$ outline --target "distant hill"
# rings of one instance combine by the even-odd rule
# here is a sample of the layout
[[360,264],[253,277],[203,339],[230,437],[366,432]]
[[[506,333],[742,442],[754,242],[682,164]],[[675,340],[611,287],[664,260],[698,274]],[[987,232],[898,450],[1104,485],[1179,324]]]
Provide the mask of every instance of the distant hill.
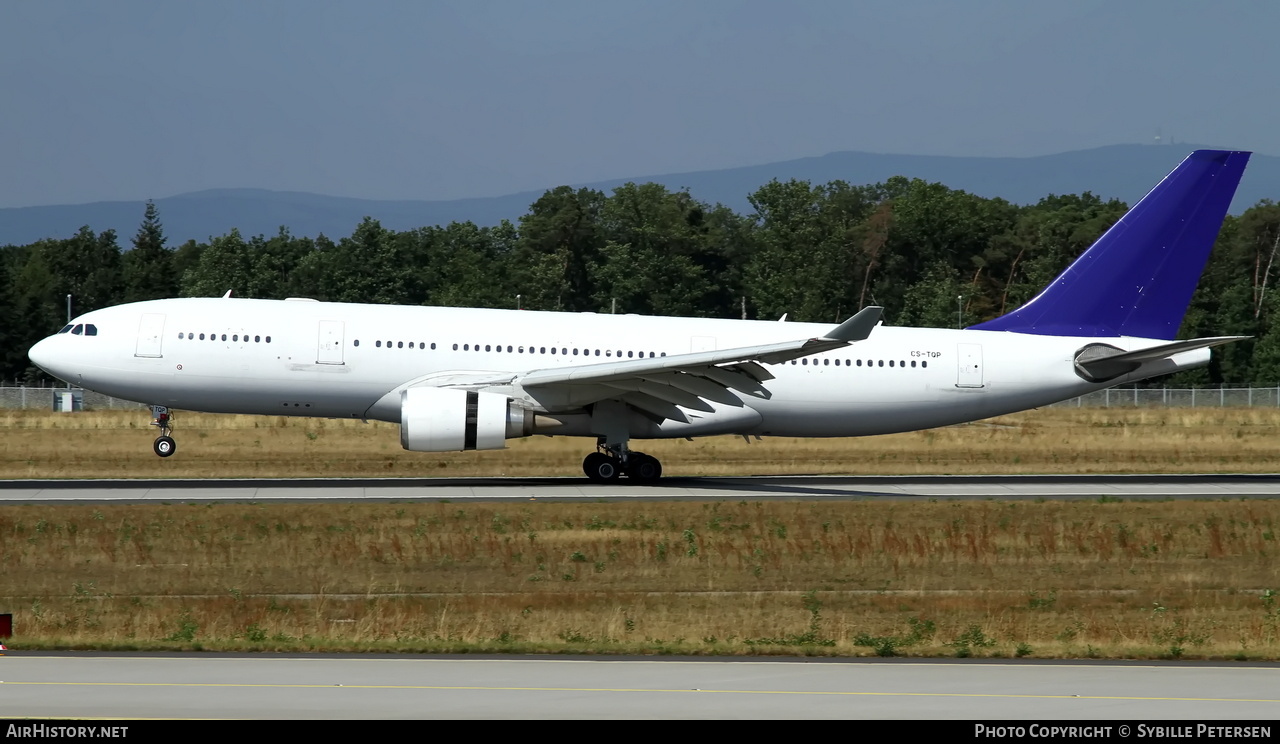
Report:
[[[694,197],[708,203],[721,203],[743,214],[751,212],[747,196],[772,179],[798,179],[821,183],[839,179],[858,185],[880,182],[896,175],[935,181],[985,197],[1000,197],[1018,204],[1034,203],[1046,195],[1091,192],[1105,198],[1119,197],[1132,205],[1196,146],[1118,145],[1046,156],[1017,158],[918,156],[849,152],[729,169],[626,178],[578,185],[607,191],[630,181],[661,183],[674,190],[687,188]],[[175,246],[189,239],[204,240],[238,227],[243,235],[274,234],[285,225],[294,236],[349,236],[362,217],[373,216],[389,229],[402,230],[463,220],[489,226],[505,219],[518,220],[543,191],[517,193],[505,196],[444,201],[380,201],[253,189],[220,189],[189,193],[155,200],[169,244]],[[0,244],[27,244],[46,237],[67,237],[86,224],[96,231],[115,228],[125,248],[142,218],[145,204],[137,200],[83,204],[0,209]],[[1280,157],[1253,155],[1231,208],[1237,214],[1264,198],[1280,200]]]

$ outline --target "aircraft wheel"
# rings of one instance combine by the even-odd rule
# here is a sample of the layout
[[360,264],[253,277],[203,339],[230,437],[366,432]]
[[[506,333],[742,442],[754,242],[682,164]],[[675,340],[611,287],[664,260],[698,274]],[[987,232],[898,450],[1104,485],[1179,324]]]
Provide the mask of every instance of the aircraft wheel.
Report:
[[660,462],[657,458],[641,453],[632,452],[627,470],[628,477],[638,483],[653,483],[660,479],[662,471]]
[[153,445],[153,448],[156,454],[161,457],[170,457],[176,450],[176,443],[173,438],[166,436],[161,436],[156,439]]
[[621,473],[620,464],[616,459],[599,452],[589,454],[584,460],[583,465],[584,472],[591,481],[598,483],[609,483],[617,481]]

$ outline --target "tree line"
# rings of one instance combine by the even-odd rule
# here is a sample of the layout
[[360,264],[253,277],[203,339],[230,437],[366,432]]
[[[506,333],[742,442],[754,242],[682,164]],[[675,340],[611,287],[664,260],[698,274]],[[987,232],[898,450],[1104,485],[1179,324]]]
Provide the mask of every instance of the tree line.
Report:
[[[752,213],[743,215],[657,184],[626,184],[609,193],[563,186],[547,191],[516,221],[485,228],[468,222],[396,232],[367,217],[346,237],[298,237],[282,227],[276,235],[242,236],[239,231],[168,247],[159,214],[150,201],[127,251],[112,230],[95,233],[88,225],[69,238],[0,247],[0,378],[34,383],[45,378],[25,357],[28,347],[65,324],[67,294],[75,314],[126,302],[178,296],[309,297],[327,301],[632,313],[666,315],[838,322],[865,305],[884,305],[888,325],[955,327],[994,318],[1030,299],[1128,210],[1120,200],[1105,201],[1092,194],[1048,196],[1025,207],[915,179],[898,177],[872,185],[773,180],[749,196]],[[1184,323],[1181,336],[1248,335],[1252,339],[1216,349],[1211,367],[1181,373],[1159,384],[1280,384],[1279,292],[1280,206],[1266,199],[1238,216],[1228,216]]]

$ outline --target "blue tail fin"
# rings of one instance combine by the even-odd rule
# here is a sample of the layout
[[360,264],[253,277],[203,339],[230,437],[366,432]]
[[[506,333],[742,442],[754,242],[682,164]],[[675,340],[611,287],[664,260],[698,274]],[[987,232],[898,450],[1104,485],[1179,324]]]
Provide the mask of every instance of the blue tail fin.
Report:
[[1043,335],[1099,337],[1126,336],[1172,340],[1178,331],[1250,154],[1246,152],[1202,150],[1193,152],[1033,300],[1007,315],[970,327],[977,330],[1004,331]]

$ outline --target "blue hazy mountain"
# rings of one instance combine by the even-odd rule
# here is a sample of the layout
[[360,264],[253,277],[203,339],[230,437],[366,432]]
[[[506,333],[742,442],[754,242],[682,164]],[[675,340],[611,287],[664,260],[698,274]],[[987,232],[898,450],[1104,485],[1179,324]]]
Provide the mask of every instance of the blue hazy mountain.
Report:
[[[1153,179],[1173,169],[1196,145],[1117,145],[1046,156],[1015,158],[919,156],[849,152],[729,169],[626,178],[577,185],[606,191],[628,182],[658,182],[673,190],[686,189],[699,201],[723,204],[744,215],[752,212],[747,196],[772,179],[800,179],[820,184],[839,179],[857,185],[881,182],[896,175],[935,181],[985,197],[999,197],[1018,204],[1034,203],[1047,195],[1091,192],[1104,198],[1118,197],[1132,205],[1152,186]],[[348,236],[363,217],[372,216],[389,229],[401,230],[460,221],[492,226],[504,219],[517,220],[543,192],[523,192],[504,196],[440,201],[381,201],[245,188],[199,191],[155,200],[169,245],[175,246],[189,239],[204,241],[238,227],[242,235],[275,234],[283,225],[295,236]],[[120,201],[83,204],[0,209],[0,244],[23,245],[47,237],[69,237],[85,224],[97,231],[114,229],[126,249],[144,214],[144,201]],[[1262,199],[1280,200],[1280,157],[1253,155],[1231,207],[1236,215]]]

